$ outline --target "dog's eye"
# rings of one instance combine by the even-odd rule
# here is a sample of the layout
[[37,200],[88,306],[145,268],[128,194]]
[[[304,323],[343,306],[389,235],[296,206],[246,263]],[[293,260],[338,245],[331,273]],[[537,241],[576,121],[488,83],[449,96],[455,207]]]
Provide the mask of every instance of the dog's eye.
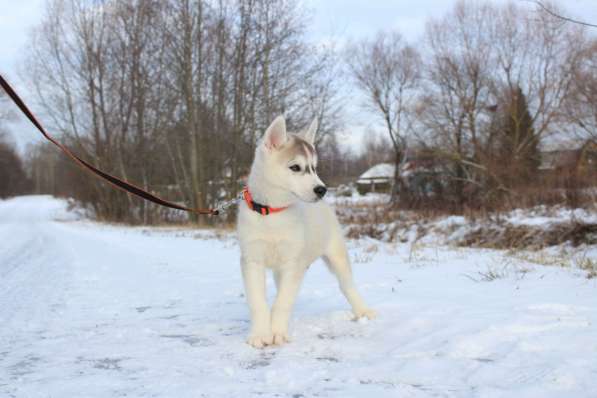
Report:
[[300,172],[301,170],[300,166],[298,165],[293,165],[288,168],[294,172]]

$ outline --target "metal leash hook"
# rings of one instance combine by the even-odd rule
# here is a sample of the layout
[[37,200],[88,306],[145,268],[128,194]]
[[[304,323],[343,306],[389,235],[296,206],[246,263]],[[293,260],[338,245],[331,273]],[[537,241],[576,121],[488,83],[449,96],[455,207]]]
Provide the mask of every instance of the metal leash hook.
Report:
[[229,200],[223,202],[216,206],[214,210],[215,210],[216,214],[222,214],[226,212],[229,208],[236,205],[240,202],[244,200],[244,191],[242,191],[237,194],[237,196]]

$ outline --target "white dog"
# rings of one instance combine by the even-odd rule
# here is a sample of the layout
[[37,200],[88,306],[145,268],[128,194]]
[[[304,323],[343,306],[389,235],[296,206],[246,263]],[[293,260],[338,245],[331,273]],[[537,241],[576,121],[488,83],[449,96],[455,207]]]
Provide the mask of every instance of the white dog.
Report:
[[[376,315],[365,303],[355,288],[347,252],[339,223],[332,208],[320,199],[326,194],[326,187],[316,173],[317,157],[314,146],[314,139],[317,128],[315,119],[307,131],[301,134],[287,134],[284,117],[278,116],[267,129],[257,149],[244,194],[246,199],[240,206],[238,218],[238,232],[242,255],[241,260],[246,296],[250,308],[252,324],[247,342],[254,347],[259,348],[272,344],[280,345],[288,341],[288,324],[292,307],[307,268],[319,257],[323,258],[332,272],[337,276],[341,290],[351,305],[355,318],[366,317],[371,319]],[[266,289],[265,280],[266,268],[272,269],[277,288],[277,296],[270,312],[266,299]]]

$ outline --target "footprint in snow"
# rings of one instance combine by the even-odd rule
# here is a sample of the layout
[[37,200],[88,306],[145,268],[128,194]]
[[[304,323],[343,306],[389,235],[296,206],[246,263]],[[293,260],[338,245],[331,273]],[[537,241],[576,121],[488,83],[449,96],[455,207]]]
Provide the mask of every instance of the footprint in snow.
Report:
[[215,343],[209,339],[201,337],[196,335],[180,334],[167,334],[165,335],[160,335],[161,338],[175,339],[183,342],[193,347],[202,347],[213,346]]
[[246,369],[250,370],[259,368],[269,366],[276,355],[276,351],[271,351],[267,352],[259,352],[259,358],[245,362],[241,362],[240,366]]
[[123,361],[130,358],[124,357],[109,357],[93,359],[81,357],[77,358],[77,363],[90,363],[93,368],[103,370],[109,370],[122,371],[122,366],[119,364]]

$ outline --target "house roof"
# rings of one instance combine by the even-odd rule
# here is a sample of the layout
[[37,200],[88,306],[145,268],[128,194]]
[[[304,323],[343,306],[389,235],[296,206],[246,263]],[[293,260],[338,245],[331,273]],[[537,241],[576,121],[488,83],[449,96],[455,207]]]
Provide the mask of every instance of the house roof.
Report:
[[572,151],[579,150],[586,144],[587,140],[586,139],[563,137],[565,138],[557,137],[549,137],[549,139],[543,140],[540,145],[540,149],[542,152],[565,151],[569,150]]
[[393,178],[395,170],[395,165],[388,163],[381,163],[372,167],[366,171],[358,178],[357,183],[369,183],[373,182],[377,183],[386,181]]
[[569,168],[573,167],[576,163],[578,158],[579,152],[578,150],[555,150],[551,151],[541,152],[541,162],[539,168],[541,170],[549,170],[561,168]]
[[589,140],[584,140],[581,145],[571,145],[568,147],[561,147],[559,148],[541,152],[541,163],[539,168],[543,170],[564,169],[570,169],[576,167],[582,157],[584,152],[588,150],[595,151],[593,148],[597,148],[597,144],[593,141]]

